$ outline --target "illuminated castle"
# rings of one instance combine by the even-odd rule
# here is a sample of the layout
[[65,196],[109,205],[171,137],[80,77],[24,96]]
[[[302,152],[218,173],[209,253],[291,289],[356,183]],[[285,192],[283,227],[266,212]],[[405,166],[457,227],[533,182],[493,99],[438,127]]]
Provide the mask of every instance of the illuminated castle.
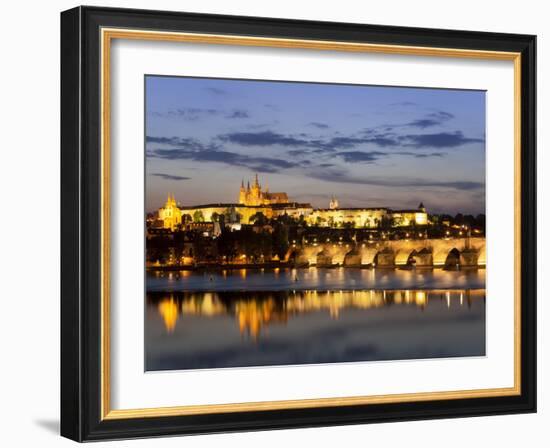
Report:
[[285,215],[295,219],[303,219],[309,225],[313,226],[334,228],[349,225],[355,228],[379,228],[384,221],[389,222],[392,227],[405,227],[413,225],[428,225],[428,214],[422,202],[416,209],[396,210],[383,207],[341,207],[337,198],[332,196],[328,208],[314,208],[308,203],[299,203],[291,201],[285,192],[270,193],[267,187],[262,188],[256,175],[252,187],[248,181],[246,187],[243,179],[239,192],[238,203],[217,203],[187,206],[178,206],[173,194],[169,194],[165,205],[158,210],[158,218],[159,226],[173,231],[181,226],[185,214],[186,222],[208,223],[216,221],[223,215],[226,224],[249,224],[259,212],[269,219]]
[[239,196],[239,204],[250,206],[258,206],[274,204],[289,204],[287,193],[283,192],[269,193],[267,186],[264,191],[258,181],[258,177],[256,173],[254,184],[250,187],[250,182],[247,182],[247,187],[244,186],[244,180],[242,181]]

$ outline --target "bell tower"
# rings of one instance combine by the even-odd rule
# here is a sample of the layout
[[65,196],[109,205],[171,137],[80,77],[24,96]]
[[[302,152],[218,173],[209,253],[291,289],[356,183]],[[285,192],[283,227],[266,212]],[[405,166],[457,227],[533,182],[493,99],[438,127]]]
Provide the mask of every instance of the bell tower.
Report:
[[158,212],[159,217],[163,222],[163,227],[171,229],[173,231],[177,225],[181,224],[181,219],[182,213],[177,204],[175,197],[172,193],[169,193],[167,200],[164,207],[160,208]]
[[246,204],[247,198],[247,193],[244,184],[244,178],[241,183],[241,185],[239,193],[239,203],[242,204]]

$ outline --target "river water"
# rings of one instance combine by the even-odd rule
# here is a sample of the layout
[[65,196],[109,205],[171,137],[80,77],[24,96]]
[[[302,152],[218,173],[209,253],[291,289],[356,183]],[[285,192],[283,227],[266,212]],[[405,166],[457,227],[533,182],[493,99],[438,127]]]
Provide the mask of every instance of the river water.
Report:
[[485,355],[485,270],[457,271],[429,270],[395,270],[340,268],[326,269],[313,267],[304,269],[287,269],[148,272],[147,281],[145,340],[146,370],[172,370],[343,362],[378,361]]

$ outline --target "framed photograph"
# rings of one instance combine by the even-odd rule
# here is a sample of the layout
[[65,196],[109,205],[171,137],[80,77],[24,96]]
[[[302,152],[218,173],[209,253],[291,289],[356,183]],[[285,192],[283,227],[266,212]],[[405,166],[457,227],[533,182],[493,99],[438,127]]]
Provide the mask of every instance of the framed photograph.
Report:
[[535,36],[88,7],[80,7],[61,13],[62,328],[61,434],[76,441],[536,412],[536,351]]

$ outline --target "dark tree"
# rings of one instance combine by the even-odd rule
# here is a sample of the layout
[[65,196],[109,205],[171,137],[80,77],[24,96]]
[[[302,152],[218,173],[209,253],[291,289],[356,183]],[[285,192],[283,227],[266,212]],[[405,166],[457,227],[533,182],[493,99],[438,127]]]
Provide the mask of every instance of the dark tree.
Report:
[[258,225],[262,226],[267,224],[268,221],[265,215],[261,212],[257,212],[249,218],[249,222]]

